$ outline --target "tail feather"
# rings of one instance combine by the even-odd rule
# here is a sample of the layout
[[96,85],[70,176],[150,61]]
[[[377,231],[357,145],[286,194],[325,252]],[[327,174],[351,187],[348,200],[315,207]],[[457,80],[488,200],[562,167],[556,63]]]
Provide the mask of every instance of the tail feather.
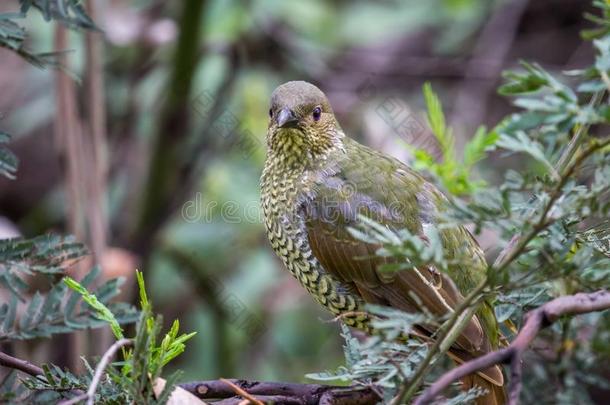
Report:
[[504,385],[497,385],[492,383],[478,374],[473,374],[462,379],[463,389],[467,390],[473,387],[477,386],[487,391],[484,395],[478,397],[474,400],[476,405],[505,405],[507,396]]

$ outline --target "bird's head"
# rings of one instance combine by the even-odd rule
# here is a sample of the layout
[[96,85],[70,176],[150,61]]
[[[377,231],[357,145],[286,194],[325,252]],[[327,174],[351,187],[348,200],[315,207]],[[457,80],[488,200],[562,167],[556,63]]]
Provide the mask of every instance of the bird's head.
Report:
[[290,160],[297,159],[315,159],[340,145],[343,134],[336,120],[331,107],[324,93],[314,85],[304,81],[291,81],[278,86],[272,94],[269,112],[269,124],[267,138],[268,149],[271,153]]

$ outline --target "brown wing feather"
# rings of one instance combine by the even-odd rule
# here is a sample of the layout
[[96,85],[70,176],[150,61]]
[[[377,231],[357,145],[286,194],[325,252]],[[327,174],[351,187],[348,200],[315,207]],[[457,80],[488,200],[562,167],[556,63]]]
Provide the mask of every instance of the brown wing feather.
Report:
[[[342,233],[342,240],[335,234],[329,233],[327,229],[316,229],[320,222],[308,221],[308,236],[313,253],[325,269],[347,283],[352,283],[362,298],[368,303],[390,306],[410,313],[422,311],[422,306],[435,315],[444,315],[463,298],[452,281],[445,276],[429,270],[411,269],[397,272],[392,280],[383,281],[377,270],[380,265],[386,263],[396,263],[396,259],[378,257],[375,253],[378,247],[355,239]],[[490,348],[477,317],[473,316],[451,349],[450,356],[460,363],[488,352]],[[480,373],[482,377],[496,385],[503,385],[503,376],[499,367],[492,367]],[[429,336],[435,331],[429,325],[421,325],[413,333],[422,338]]]
[[[308,236],[313,253],[325,269],[345,282],[356,284],[359,290],[363,288],[376,292],[378,297],[383,297],[387,305],[409,312],[426,311],[438,316],[447,315],[462,297],[448,277],[428,269],[410,269],[391,274],[381,274],[378,270],[381,264],[398,263],[397,259],[389,257],[380,257],[374,254],[379,247],[358,240],[340,229],[335,229],[335,234],[331,234],[323,221],[310,220],[308,224]],[[483,344],[485,337],[478,318],[474,316],[456,341],[456,345],[463,350],[479,350]],[[429,334],[433,332],[432,328],[428,330]]]

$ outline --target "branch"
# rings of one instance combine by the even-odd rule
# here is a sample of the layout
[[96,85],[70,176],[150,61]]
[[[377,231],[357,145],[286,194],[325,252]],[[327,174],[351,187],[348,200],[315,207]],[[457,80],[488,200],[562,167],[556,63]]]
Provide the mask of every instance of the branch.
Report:
[[3,352],[0,352],[0,365],[10,368],[18,370],[28,374],[34,377],[44,374],[43,369],[25,360],[22,360],[11,356]]
[[111,346],[104,354],[101,359],[96,368],[90,385],[88,389],[86,394],[88,398],[87,405],[94,405],[95,392],[100,382],[106,367],[110,362],[112,358],[118,349],[133,343],[131,339],[120,339]]
[[235,386],[249,395],[266,403],[273,400],[288,404],[311,405],[317,404],[334,405],[348,404],[361,405],[372,405],[380,402],[380,397],[372,389],[364,387],[344,387],[314,384],[303,384],[279,382],[263,382],[232,379],[228,380],[223,380],[202,381],[179,384],[180,387],[202,399],[224,399],[218,403],[225,405],[240,403],[243,399],[237,400]]
[[171,212],[170,204],[177,186],[181,181],[177,168],[181,166],[181,149],[188,140],[189,128],[189,106],[195,72],[200,60],[199,51],[200,33],[203,27],[202,23],[206,2],[199,0],[183,1],[179,23],[180,30],[174,51],[172,71],[167,84],[167,94],[160,112],[155,136],[153,142],[148,170],[141,195],[139,213],[128,240],[135,244],[134,250],[144,257],[148,256],[148,251],[154,240],[152,236],[163,224],[166,218]]
[[[86,60],[85,85],[87,100],[87,128],[90,135],[84,139],[87,146],[86,152],[89,158],[89,162],[87,174],[88,178],[87,214],[89,218],[89,235],[91,244],[96,262],[99,263],[104,254],[107,242],[108,220],[106,205],[105,201],[107,189],[107,172],[108,168],[106,156],[107,141],[106,136],[107,132],[103,64],[104,48],[104,42],[103,33],[96,31],[88,31],[85,35],[86,46],[85,53]],[[97,22],[98,12],[95,0],[88,0],[86,4],[88,13],[90,18]],[[109,333],[102,343],[101,349],[111,342]]]
[[[487,109],[489,95],[494,92],[495,84],[499,77],[507,56],[517,35],[517,31],[523,15],[528,7],[529,0],[516,0],[502,5],[490,14],[488,21],[481,30],[473,51],[473,55],[466,68],[463,83],[454,102],[455,107],[451,116],[451,122],[459,123],[467,127],[484,121]],[[481,70],[489,75],[490,80],[479,80],[475,82],[470,79],[481,77]],[[491,67],[479,64],[480,60],[492,61]]]
[[549,326],[562,316],[571,316],[610,309],[610,293],[606,290],[601,290],[594,293],[579,293],[574,295],[559,297],[526,314],[524,325],[513,342],[506,348],[492,352],[467,362],[447,372],[434,383],[415,401],[414,405],[420,405],[431,403],[433,399],[452,383],[473,373],[484,370],[496,364],[511,364],[511,379],[509,391],[509,404],[517,405],[521,389],[522,355],[541,330]]

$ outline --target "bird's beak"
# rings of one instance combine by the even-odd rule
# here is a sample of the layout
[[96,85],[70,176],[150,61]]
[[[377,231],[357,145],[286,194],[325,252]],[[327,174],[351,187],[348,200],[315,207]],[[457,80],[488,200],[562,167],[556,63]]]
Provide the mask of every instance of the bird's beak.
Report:
[[289,108],[285,108],[279,111],[276,121],[279,128],[292,128],[296,127],[298,123],[298,119],[292,110],[288,109]]

